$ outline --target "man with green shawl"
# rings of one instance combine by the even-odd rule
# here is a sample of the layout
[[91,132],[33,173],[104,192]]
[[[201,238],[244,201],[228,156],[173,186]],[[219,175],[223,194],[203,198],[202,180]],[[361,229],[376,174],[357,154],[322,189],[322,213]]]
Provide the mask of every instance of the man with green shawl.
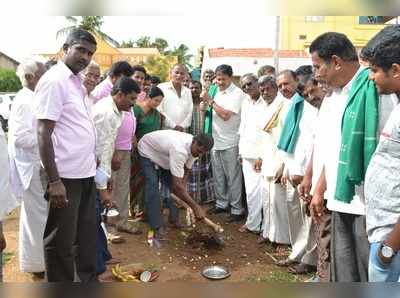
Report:
[[282,181],[286,188],[286,201],[288,212],[288,218],[290,242],[292,248],[291,253],[286,259],[277,262],[277,265],[288,267],[289,271],[295,274],[305,274],[315,271],[316,267],[316,243],[314,235],[312,232],[312,223],[311,218],[307,216],[306,208],[308,208],[305,202],[299,198],[297,187],[301,183],[305,173],[307,162],[310,158],[313,143],[315,123],[317,115],[317,109],[307,102],[296,92],[298,81],[294,72],[290,70],[284,70],[279,73],[277,77],[277,85],[282,95],[291,101],[287,111],[281,135],[277,146],[284,154],[284,158],[285,168]]
[[324,168],[320,181],[326,180],[326,192],[322,184],[318,183],[314,195],[318,202],[312,201],[310,208],[316,219],[323,214],[323,198],[327,199],[327,208],[332,212],[331,265],[331,280],[342,282],[368,281],[368,268],[369,246],[367,238],[365,223],[365,203],[362,183],[364,179],[366,169],[376,146],[376,137],[380,123],[386,120],[384,109],[391,108],[381,105],[374,83],[368,80],[368,70],[360,67],[356,50],[352,43],[343,33],[329,32],[321,35],[314,40],[310,47],[310,53],[317,80],[324,82],[333,89],[331,100],[336,102],[330,114],[326,134],[330,136],[330,142],[325,143],[325,156],[323,164]]

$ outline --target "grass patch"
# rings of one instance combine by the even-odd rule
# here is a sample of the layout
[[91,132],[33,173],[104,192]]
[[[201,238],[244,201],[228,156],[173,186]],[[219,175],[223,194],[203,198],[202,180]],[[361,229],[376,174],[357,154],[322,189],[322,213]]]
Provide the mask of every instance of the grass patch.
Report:
[[15,257],[15,253],[13,252],[3,252],[2,255],[2,260],[3,266],[7,264]]

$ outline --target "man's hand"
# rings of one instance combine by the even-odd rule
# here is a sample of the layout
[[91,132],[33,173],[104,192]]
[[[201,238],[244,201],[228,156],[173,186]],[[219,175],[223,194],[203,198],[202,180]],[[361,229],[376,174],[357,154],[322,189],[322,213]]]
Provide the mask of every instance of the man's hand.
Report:
[[184,128],[178,125],[176,125],[174,129],[175,130],[182,132],[184,131]]
[[318,193],[314,193],[313,198],[312,196],[311,202],[309,207],[311,216],[314,221],[318,224],[320,224],[322,220],[322,216],[324,215],[324,200],[323,195],[322,195]]
[[6,247],[6,240],[4,235],[2,231],[0,234],[0,252],[2,252]]
[[253,166],[254,170],[258,173],[261,172],[262,164],[263,162],[261,158],[260,158],[256,160]]
[[101,203],[102,203],[103,207],[107,208],[111,208],[113,205],[110,192],[108,190],[104,189],[99,191]]
[[[284,164],[282,164],[275,174],[274,179],[274,183],[277,184],[282,183],[284,167]],[[286,185],[286,181],[285,184],[283,185]]]
[[290,175],[290,182],[292,185],[292,186],[296,188],[302,181],[303,180],[303,176],[296,175],[292,175],[291,177]]
[[56,180],[58,181],[50,182],[49,185],[48,190],[50,207],[53,208],[64,208],[67,206],[68,202],[66,195],[66,190],[64,185],[61,180]]
[[312,185],[312,180],[305,176],[303,180],[298,187],[298,191],[300,198],[304,201],[309,203],[311,201],[311,197],[310,193]]
[[118,171],[120,169],[121,165],[121,161],[117,153],[116,155],[116,152],[114,152],[111,163],[111,169],[114,171]]
[[195,215],[198,220],[200,220],[206,217],[206,214],[204,210],[201,206],[198,205],[194,208],[192,208]]
[[283,175],[280,180],[281,185],[285,187],[287,186],[287,183],[289,179],[288,176],[284,175]]

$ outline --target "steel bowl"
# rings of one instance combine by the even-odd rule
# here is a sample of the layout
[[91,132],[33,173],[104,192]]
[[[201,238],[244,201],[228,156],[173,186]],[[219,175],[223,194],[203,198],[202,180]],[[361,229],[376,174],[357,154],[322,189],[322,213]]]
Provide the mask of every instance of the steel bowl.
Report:
[[204,268],[203,267],[202,274],[203,276],[209,279],[216,280],[224,279],[230,276],[231,274],[230,270],[227,268],[223,266],[218,265],[214,265],[212,266],[208,266]]
[[119,211],[114,207],[108,209],[107,208],[103,214],[103,221],[108,224],[114,225],[115,224],[119,221],[120,217]]

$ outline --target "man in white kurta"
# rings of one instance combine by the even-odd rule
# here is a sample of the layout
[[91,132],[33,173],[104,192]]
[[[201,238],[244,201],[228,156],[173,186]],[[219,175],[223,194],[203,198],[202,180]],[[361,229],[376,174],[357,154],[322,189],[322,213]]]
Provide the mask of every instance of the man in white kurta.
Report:
[[8,146],[10,159],[11,179],[12,188],[16,197],[22,199],[21,206],[19,233],[19,262],[21,271],[39,274],[45,271],[43,245],[43,237],[47,216],[47,203],[44,197],[44,190],[40,178],[44,173],[40,163],[40,159],[36,131],[36,119],[33,113],[32,103],[34,95],[33,91],[39,79],[46,70],[43,64],[30,59],[21,62],[17,70],[17,74],[22,82],[23,88],[17,93],[10,113],[9,126],[9,142]]
[[165,118],[163,125],[163,129],[172,129],[180,131],[187,130],[191,124],[193,108],[193,102],[190,89],[186,87],[182,84],[187,72],[186,68],[180,64],[176,64],[171,71],[171,81],[159,84],[158,87],[164,92],[164,98],[158,109]]
[[242,161],[242,167],[244,178],[248,211],[246,223],[238,231],[245,232],[246,230],[257,233],[261,231],[262,219],[262,207],[263,199],[262,178],[260,172],[256,171],[254,166],[257,159],[261,157],[263,152],[262,131],[266,123],[266,114],[267,104],[260,95],[257,76],[251,74],[246,74],[241,79],[241,86],[243,91],[248,95],[243,101],[241,109],[241,120],[239,130],[239,155]]
[[292,251],[288,258],[280,263],[280,265],[287,266],[297,263],[314,266],[316,265],[316,245],[314,236],[311,229],[312,222],[310,217],[306,213],[307,206],[299,197],[297,187],[301,182],[305,174],[306,167],[311,156],[315,124],[318,110],[312,106],[306,101],[304,101],[304,106],[299,125],[299,133],[293,154],[285,154],[285,166],[284,177],[286,177],[287,204],[289,220],[289,228]]
[[260,170],[259,166],[261,166],[261,171],[263,186],[263,228],[262,237],[258,242],[268,241],[280,244],[290,244],[288,220],[288,211],[286,201],[286,188],[280,182],[283,171],[284,162],[282,153],[278,150],[277,146],[284,122],[286,112],[289,102],[282,96],[277,94],[278,89],[274,77],[268,76],[264,76],[259,79],[260,90],[261,94],[267,105],[265,116],[266,124],[263,128],[263,153],[259,162],[255,165]]

